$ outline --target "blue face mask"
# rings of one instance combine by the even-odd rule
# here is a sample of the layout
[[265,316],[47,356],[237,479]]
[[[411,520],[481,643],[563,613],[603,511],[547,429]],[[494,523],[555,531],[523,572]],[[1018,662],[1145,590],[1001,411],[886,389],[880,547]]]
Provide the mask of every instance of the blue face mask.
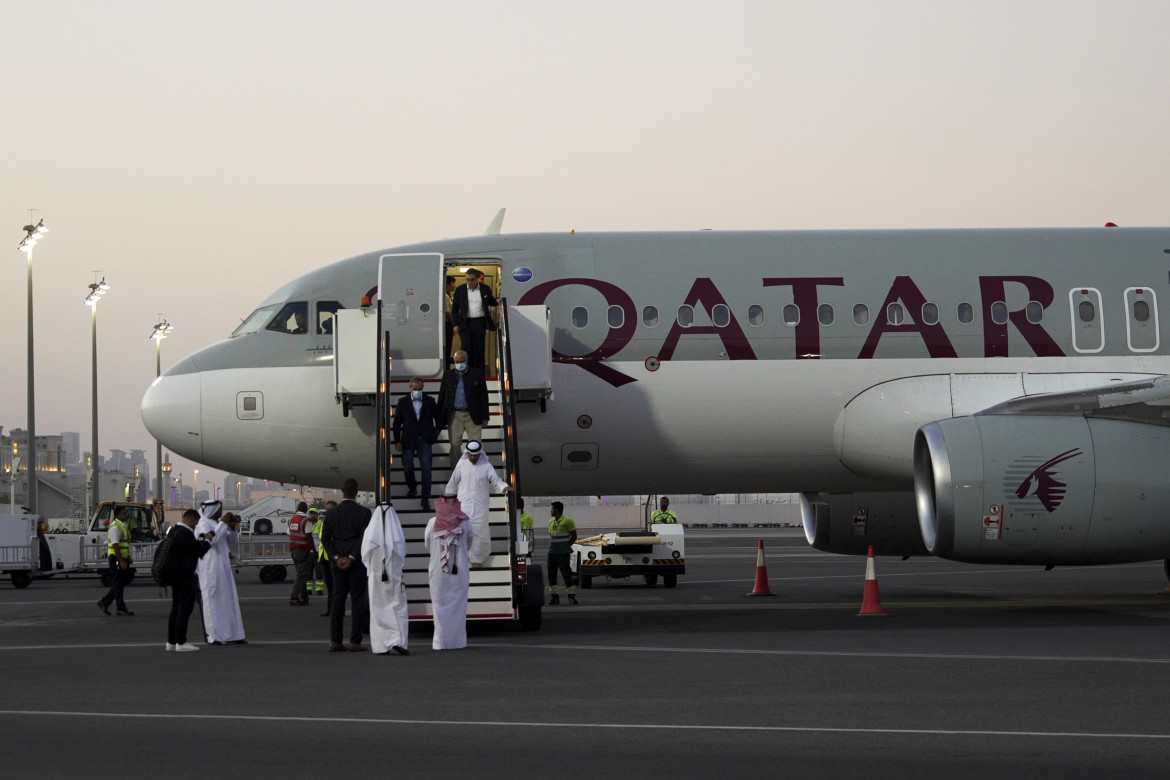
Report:
[[416,400],[420,400],[423,394],[421,390],[412,390],[411,395],[412,399]]
[[456,370],[460,372],[466,372],[468,365],[467,363],[456,363],[455,366]]

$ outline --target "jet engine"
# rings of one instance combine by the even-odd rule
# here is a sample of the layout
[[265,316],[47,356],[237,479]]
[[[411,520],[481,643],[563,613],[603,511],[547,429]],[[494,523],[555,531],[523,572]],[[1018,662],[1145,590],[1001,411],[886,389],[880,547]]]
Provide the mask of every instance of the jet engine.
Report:
[[928,423],[917,431],[914,450],[915,493],[921,536],[927,550],[941,557],[964,562],[1057,565],[1107,564],[1170,558],[1170,430],[1162,425],[1076,415],[983,414]]
[[810,545],[819,550],[835,553],[864,555],[872,544],[879,555],[928,555],[915,521],[915,496],[910,491],[841,494],[806,493],[801,495],[801,512],[806,537]]

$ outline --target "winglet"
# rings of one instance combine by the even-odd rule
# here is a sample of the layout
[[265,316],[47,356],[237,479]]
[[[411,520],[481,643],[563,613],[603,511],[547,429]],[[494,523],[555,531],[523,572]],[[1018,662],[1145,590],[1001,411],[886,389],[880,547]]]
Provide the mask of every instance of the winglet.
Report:
[[484,232],[484,235],[500,235],[506,209],[506,207],[500,209],[491,221]]

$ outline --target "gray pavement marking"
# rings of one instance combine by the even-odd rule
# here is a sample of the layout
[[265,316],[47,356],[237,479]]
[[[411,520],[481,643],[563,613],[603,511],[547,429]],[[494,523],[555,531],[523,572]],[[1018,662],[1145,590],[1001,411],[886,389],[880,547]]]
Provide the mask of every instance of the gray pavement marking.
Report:
[[930,729],[851,727],[767,726],[756,725],[611,723],[488,721],[420,719],[352,718],[309,716],[279,716],[153,713],[123,713],[74,711],[0,710],[0,716],[97,718],[102,719],[196,720],[323,724],[429,726],[455,726],[515,729],[520,728],[673,731],[761,732],[766,733],[818,733],[938,736],[1015,737],[1073,739],[1154,740],[1170,740],[1170,734],[1150,734],[1115,732],[1063,732],[963,729]]

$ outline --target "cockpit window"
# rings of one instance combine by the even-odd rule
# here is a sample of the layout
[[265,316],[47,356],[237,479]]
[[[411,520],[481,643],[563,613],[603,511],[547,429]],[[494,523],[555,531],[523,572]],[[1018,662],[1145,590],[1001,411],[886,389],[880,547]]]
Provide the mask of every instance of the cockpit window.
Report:
[[293,334],[302,334],[307,333],[308,319],[308,302],[290,302],[283,306],[266,329],[270,331]]
[[278,303],[273,305],[262,307],[256,310],[239,326],[232,332],[231,336],[234,337],[241,335],[258,332],[264,325],[272,314],[277,309]]
[[330,335],[333,333],[334,317],[337,311],[341,308],[341,304],[336,301],[319,301],[316,305],[316,318],[315,331],[317,335]]

